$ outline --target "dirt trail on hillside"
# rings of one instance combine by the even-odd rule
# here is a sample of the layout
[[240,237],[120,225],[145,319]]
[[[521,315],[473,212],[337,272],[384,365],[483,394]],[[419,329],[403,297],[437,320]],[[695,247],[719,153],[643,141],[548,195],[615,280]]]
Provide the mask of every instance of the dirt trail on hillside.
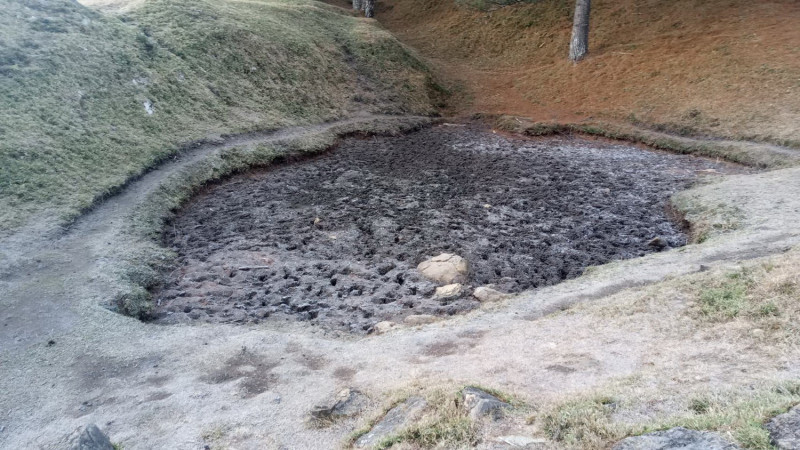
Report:
[[[195,449],[207,445],[243,448],[336,448],[354,430],[378,412],[390,391],[446,384],[480,384],[515,393],[526,402],[537,404],[634,376],[646,378],[652,387],[668,390],[679,379],[683,392],[708,388],[734,388],[764,381],[796,377],[800,372],[798,349],[770,351],[733,338],[709,340],[702,333],[686,335],[664,333],[664,323],[681,323],[685,300],[677,299],[669,307],[632,323],[594,311],[591,307],[567,314],[548,315],[588,300],[602,306],[610,295],[633,295],[635,287],[708,268],[736,265],[736,261],[779,253],[800,242],[800,197],[800,168],[737,176],[691,190],[687,195],[707,206],[727,205],[736,210],[739,229],[705,243],[600,267],[589,275],[546,288],[525,292],[506,302],[486,306],[462,316],[421,327],[405,327],[384,335],[357,338],[334,338],[302,323],[263,323],[256,325],[157,326],[117,314],[102,307],[113,290],[114,261],[124,256],[132,244],[120,236],[132,210],[163,183],[195,161],[237,145],[289,140],[374,120],[399,120],[392,116],[353,118],[339,122],[242,137],[198,147],[129,184],[119,195],[104,201],[60,235],[54,229],[27,243],[19,235],[2,243],[3,251],[12,256],[0,280],[0,392],[0,448],[63,448],[75,430],[94,421],[128,449],[162,448]],[[359,416],[326,429],[307,426],[308,412],[344,387],[354,387],[368,394],[372,405]],[[512,421],[508,433],[541,435],[541,430]]]

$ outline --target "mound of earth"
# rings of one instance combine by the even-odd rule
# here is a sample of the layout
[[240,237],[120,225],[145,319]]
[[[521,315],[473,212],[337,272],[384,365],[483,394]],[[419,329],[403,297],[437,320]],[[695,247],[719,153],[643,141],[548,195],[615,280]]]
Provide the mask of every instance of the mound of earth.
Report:
[[515,292],[552,284],[581,275],[586,267],[657,251],[649,242],[659,236],[659,243],[673,247],[685,244],[687,238],[669,216],[667,206],[670,195],[695,180],[700,172],[731,171],[730,167],[705,159],[655,152],[624,145],[573,138],[533,140],[509,138],[469,127],[441,126],[401,137],[348,138],[335,150],[313,159],[242,175],[207,189],[189,204],[166,230],[165,243],[179,254],[179,268],[169,275],[166,285],[156,294],[157,304],[153,319],[161,323],[192,321],[248,323],[274,319],[306,320],[332,329],[366,333],[380,320],[397,321],[410,314],[452,315],[478,306],[469,288],[456,298],[436,299],[436,285],[419,274],[416,267],[423,260],[444,252],[460,255],[470,263],[466,287],[494,284],[500,291]]

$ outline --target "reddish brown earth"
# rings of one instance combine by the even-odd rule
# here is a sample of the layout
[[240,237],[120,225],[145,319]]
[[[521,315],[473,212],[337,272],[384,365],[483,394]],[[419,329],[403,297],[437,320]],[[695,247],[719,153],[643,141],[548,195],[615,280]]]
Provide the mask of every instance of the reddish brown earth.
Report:
[[[673,132],[739,138],[800,142],[800,30],[800,3],[791,0],[751,1],[742,0],[712,1],[596,0],[592,5],[589,57],[576,66],[567,60],[573,2],[542,0],[482,11],[462,5],[469,1],[439,0],[379,0],[376,19],[425,57],[454,93],[449,105],[452,114],[490,113],[526,116],[538,121],[571,122],[590,120],[631,122]],[[329,0],[333,3],[347,8],[343,0]]]

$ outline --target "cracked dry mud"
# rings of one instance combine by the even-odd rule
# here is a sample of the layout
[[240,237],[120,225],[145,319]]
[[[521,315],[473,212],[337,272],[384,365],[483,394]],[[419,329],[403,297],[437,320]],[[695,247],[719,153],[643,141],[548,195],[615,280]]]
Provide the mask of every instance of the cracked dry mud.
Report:
[[255,323],[265,320],[307,320],[326,329],[366,333],[380,320],[398,321],[410,314],[453,315],[479,306],[468,288],[458,299],[437,300],[433,296],[436,285],[420,276],[415,267],[423,260],[443,252],[460,254],[470,263],[468,286],[492,284],[509,293],[552,284],[580,275],[587,267],[656,251],[646,244],[658,236],[674,247],[686,244],[686,237],[668,213],[668,198],[706,174],[738,172],[736,167],[707,159],[662,153],[614,143],[573,138],[526,139],[505,137],[476,128],[439,126],[400,137],[347,138],[334,150],[315,158],[241,175],[207,189],[186,206],[167,228],[164,243],[178,253],[178,265],[155,295],[158,305],[152,317],[158,323],[205,322]]

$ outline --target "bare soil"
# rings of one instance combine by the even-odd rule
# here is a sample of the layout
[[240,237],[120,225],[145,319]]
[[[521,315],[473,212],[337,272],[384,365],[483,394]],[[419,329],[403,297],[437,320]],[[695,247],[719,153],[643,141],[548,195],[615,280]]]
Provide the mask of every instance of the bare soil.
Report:
[[[738,0],[644,2],[637,0],[593,1],[588,58],[576,65],[567,60],[573,3],[557,1],[524,2],[484,12],[463,5],[481,1],[388,0],[378,3],[376,19],[426,58],[441,76],[455,87],[450,104],[452,114],[488,113],[511,114],[549,122],[578,122],[586,120],[620,121],[647,124],[665,131],[741,139],[798,140],[800,88],[796,81],[800,72],[800,36],[794,25],[800,17],[799,2],[780,0],[753,2]],[[345,0],[328,0],[347,9]]]
[[366,333],[380,320],[398,321],[410,314],[453,315],[479,306],[468,288],[458,298],[436,299],[435,284],[421,277],[415,268],[421,261],[443,252],[459,254],[469,261],[468,287],[494,284],[502,291],[514,293],[552,284],[581,275],[586,267],[659,251],[647,243],[658,236],[674,248],[686,244],[686,236],[667,210],[669,196],[696,181],[699,175],[738,172],[740,168],[706,159],[649,151],[625,145],[574,138],[524,139],[505,137],[475,127],[440,126],[401,137],[349,138],[334,151],[309,161],[287,164],[237,177],[208,189],[185,208],[167,230],[165,243],[179,254],[179,268],[170,273],[165,287],[158,292],[154,320],[159,323],[204,322],[257,323],[264,320],[303,320],[330,329]]

